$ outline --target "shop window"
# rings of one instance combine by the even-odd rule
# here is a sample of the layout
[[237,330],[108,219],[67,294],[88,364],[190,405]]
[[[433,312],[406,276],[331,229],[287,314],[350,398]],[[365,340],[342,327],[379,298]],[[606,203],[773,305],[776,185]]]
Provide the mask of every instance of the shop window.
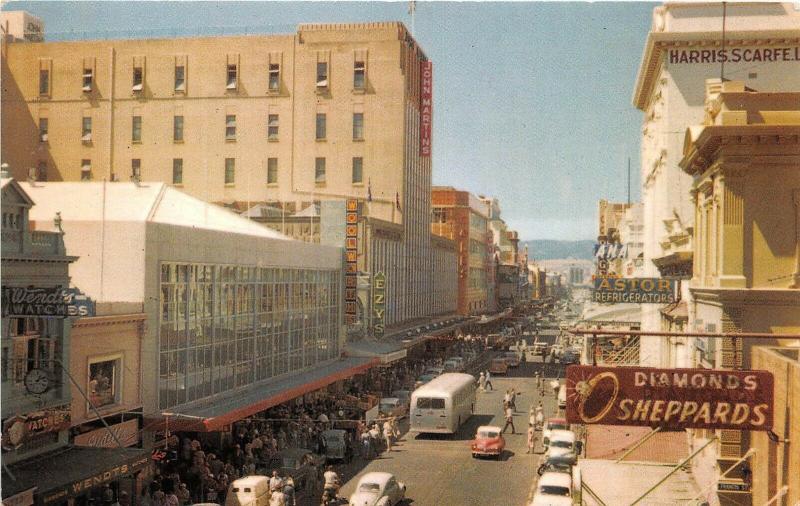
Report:
[[87,383],[87,392],[89,399],[95,407],[102,407],[109,406],[121,403],[121,390],[122,358],[120,354],[117,356],[92,360],[89,365]]

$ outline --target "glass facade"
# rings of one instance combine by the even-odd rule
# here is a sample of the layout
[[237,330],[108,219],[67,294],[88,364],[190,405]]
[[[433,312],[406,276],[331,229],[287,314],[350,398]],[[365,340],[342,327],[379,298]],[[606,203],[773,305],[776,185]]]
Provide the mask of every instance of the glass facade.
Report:
[[340,300],[340,271],[178,263],[162,263],[161,268],[160,291],[160,355],[159,408],[165,409],[212,396],[274,377],[307,369],[319,363],[339,356]]

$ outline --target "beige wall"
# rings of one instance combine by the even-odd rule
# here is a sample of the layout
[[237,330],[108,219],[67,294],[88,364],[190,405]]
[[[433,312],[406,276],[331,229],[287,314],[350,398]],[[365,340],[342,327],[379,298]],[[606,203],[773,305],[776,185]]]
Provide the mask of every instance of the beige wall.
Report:
[[[143,323],[146,317],[142,312],[138,314],[105,316],[77,319],[73,325],[70,355],[70,372],[85,393],[89,394],[89,367],[91,363],[106,360],[120,360],[121,366],[118,370],[122,373],[120,380],[120,403],[99,408],[101,415],[108,415],[141,407],[140,388],[140,348],[144,334]],[[96,415],[91,411],[77,387],[72,383],[72,425],[78,425],[89,419],[95,419]]]
[[774,399],[775,412],[773,430],[781,440],[788,439],[790,443],[777,443],[770,441],[765,432],[753,433],[751,446],[756,450],[753,460],[753,504],[763,504],[776,495],[781,487],[788,486],[788,494],[775,505],[793,505],[800,501],[800,452],[796,448],[796,441],[800,441],[800,357],[798,348],[777,348],[755,347],[753,355],[753,365],[755,369],[772,371],[775,380]]
[[[142,180],[172,183],[172,158],[183,158],[183,190],[208,201],[307,201],[346,196],[366,198],[368,180],[373,192],[372,216],[397,222],[402,218],[395,208],[395,193],[404,194],[406,80],[409,74],[402,67],[404,27],[396,22],[376,24],[304,26],[294,35],[249,36],[8,44],[3,67],[3,160],[9,163],[14,175],[25,180],[28,169],[46,160],[49,180],[81,180],[81,159],[91,159],[93,179],[110,179],[113,171],[121,181],[129,180],[132,158],[141,159]],[[353,66],[356,58],[366,58],[367,84],[365,91],[353,90]],[[315,82],[317,61],[329,61],[329,92],[319,93]],[[271,61],[281,64],[281,91],[273,95],[268,89],[268,69]],[[238,89],[226,90],[226,64],[239,62]],[[51,95],[39,97],[39,69],[51,68]],[[352,139],[353,112],[364,112],[364,142]],[[137,95],[131,89],[133,65],[144,65],[144,89]],[[186,93],[174,91],[174,68],[178,63],[186,67]],[[315,157],[326,157],[327,177],[325,184],[314,184]],[[236,179],[234,185],[224,185],[224,158],[236,158]],[[363,184],[351,183],[352,157],[364,158]],[[267,115],[279,114],[279,140],[267,141]],[[315,141],[316,113],[327,114],[327,140]],[[266,185],[267,158],[278,158],[278,184]],[[236,115],[236,141],[225,141],[225,115]],[[83,67],[94,68],[94,88],[89,94],[82,91]],[[184,141],[173,142],[173,116],[184,116]],[[49,119],[49,142],[39,143],[37,125],[41,116]],[[133,115],[142,116],[142,142],[131,142]],[[81,142],[82,117],[92,117],[92,142]]]

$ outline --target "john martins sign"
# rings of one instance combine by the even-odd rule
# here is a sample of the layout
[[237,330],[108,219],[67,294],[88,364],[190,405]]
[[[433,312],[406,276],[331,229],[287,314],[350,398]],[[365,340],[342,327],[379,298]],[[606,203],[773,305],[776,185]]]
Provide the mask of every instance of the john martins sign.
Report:
[[773,374],[767,371],[742,371],[691,369],[663,369],[636,367],[599,367],[574,365],[566,368],[567,400],[566,417],[570,423],[660,427],[668,429],[702,428],[713,429],[770,430],[773,423]]

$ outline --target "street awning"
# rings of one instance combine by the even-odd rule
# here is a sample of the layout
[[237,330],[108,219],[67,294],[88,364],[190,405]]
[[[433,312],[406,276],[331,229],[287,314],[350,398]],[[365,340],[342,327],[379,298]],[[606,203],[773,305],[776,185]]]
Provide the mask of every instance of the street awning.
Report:
[[345,349],[345,354],[349,357],[355,357],[378,358],[381,364],[388,364],[407,357],[407,350],[399,342],[391,341],[365,340],[367,339],[348,343]]
[[89,490],[148,468],[152,462],[150,450],[127,448],[100,448],[67,446],[4,467],[2,474],[2,495],[4,499],[36,487],[34,494],[36,504],[53,504],[83,494]]
[[484,325],[496,321],[500,319],[509,316],[513,310],[511,308],[507,308],[507,309],[501,312],[490,316],[484,315],[479,319],[472,323],[479,325]]
[[336,382],[366,371],[380,363],[379,358],[361,357],[350,357],[317,366],[313,369],[255,384],[246,389],[236,390],[196,403],[177,408],[172,412],[163,412],[158,415],[145,418],[145,430],[164,430],[168,426],[171,431],[186,431],[211,432],[220,430],[225,426],[308,393],[318,390]]

